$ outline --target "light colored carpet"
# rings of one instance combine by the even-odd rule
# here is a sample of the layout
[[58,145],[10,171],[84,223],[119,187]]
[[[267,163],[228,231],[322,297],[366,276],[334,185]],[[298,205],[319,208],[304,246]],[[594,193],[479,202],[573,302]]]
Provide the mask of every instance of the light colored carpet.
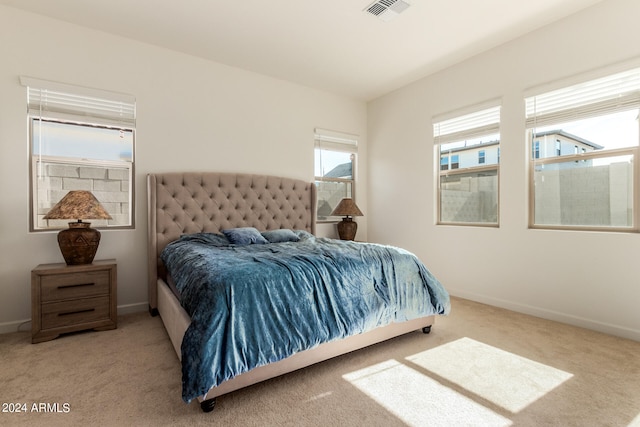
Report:
[[[140,313],[119,317],[118,330],[65,335],[53,341],[31,345],[29,332],[0,335],[0,403],[0,425],[59,426],[165,426],[231,425],[246,426],[597,426],[640,426],[640,343],[540,319],[460,299],[453,298],[451,316],[437,319],[431,335],[416,332],[220,397],[213,413],[204,414],[196,402],[188,405],[181,401],[180,365],[159,318]],[[15,403],[26,404],[27,412],[5,413]],[[48,409],[62,412],[33,412],[33,404],[49,404]]]

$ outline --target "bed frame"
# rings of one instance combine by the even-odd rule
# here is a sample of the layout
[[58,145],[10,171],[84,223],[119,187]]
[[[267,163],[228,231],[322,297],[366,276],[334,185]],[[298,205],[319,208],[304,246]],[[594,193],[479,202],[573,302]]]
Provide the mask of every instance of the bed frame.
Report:
[[[166,271],[159,256],[164,247],[184,234],[203,232],[217,233],[228,228],[251,226],[261,231],[284,228],[303,230],[315,234],[316,188],[313,182],[281,177],[237,173],[188,172],[176,173],[149,174],[147,178],[148,192],[148,272],[149,310],[152,315],[160,315],[177,355],[181,360],[181,341],[191,320],[167,284]],[[206,412],[213,410],[216,397],[230,392],[403,334],[422,329],[423,333],[428,333],[434,320],[434,315],[406,322],[396,323],[361,334],[324,344],[312,349],[298,353],[281,361],[253,369],[209,390],[206,395],[198,397],[202,408]]]

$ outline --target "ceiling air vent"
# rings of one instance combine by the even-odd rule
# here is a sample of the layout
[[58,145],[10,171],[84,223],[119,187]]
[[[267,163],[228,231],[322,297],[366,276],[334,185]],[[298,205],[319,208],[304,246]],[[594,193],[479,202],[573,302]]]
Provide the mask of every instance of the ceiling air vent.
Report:
[[403,0],[378,0],[368,6],[365,10],[368,13],[373,15],[386,22],[387,22],[394,18],[409,7],[411,4]]

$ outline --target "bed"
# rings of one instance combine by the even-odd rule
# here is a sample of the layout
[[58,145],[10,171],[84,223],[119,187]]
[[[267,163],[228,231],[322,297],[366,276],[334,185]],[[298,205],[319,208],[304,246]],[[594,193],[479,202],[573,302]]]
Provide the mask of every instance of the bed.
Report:
[[[151,314],[160,316],[182,365],[183,377],[183,400],[188,403],[196,397],[205,413],[213,410],[217,397],[250,385],[413,331],[429,332],[437,314],[449,314],[449,295],[419,261],[416,275],[430,282],[428,286],[415,286],[409,291],[393,291],[396,299],[410,301],[419,299],[421,303],[408,303],[406,308],[387,308],[360,322],[356,322],[357,314],[379,304],[380,295],[361,297],[373,292],[347,292],[343,289],[358,288],[358,273],[343,274],[344,265],[380,252],[385,259],[392,257],[390,267],[374,267],[386,271],[376,287],[395,289],[396,278],[405,267],[406,257],[416,257],[398,248],[366,243],[345,242],[315,236],[316,187],[314,183],[283,177],[236,173],[197,172],[148,174],[148,247],[149,307]],[[318,288],[320,282],[331,281],[310,276],[304,281],[296,262],[307,263],[309,258],[314,270],[323,269],[324,278],[341,274],[339,295],[323,296],[327,290]],[[235,335],[239,325],[248,322],[256,325],[238,332],[243,338],[266,340],[271,353],[267,356],[240,343]],[[234,241],[231,231],[250,232],[279,239],[247,245]],[[275,315],[276,322],[262,312],[260,320],[240,320],[223,331],[222,325],[233,311],[247,316],[261,310]],[[227,279],[229,275],[221,266],[232,268],[254,264],[256,260],[268,270],[246,270],[245,280]],[[244,295],[246,289],[256,290],[256,309],[240,309],[238,295]],[[266,281],[280,280],[280,276],[290,276],[286,295],[273,285],[263,286]],[[309,314],[329,305],[339,320],[324,320],[324,315]],[[283,333],[259,330],[264,324],[273,324],[279,330],[290,324],[297,329]],[[218,361],[221,352],[237,359],[221,361],[219,369],[211,368],[209,356]],[[205,251],[207,272],[201,273],[183,259],[202,265]],[[322,299],[311,304],[296,303],[312,296]],[[224,293],[217,297],[202,292],[212,292],[220,287]],[[410,296],[427,288],[427,295],[419,298]],[[216,306],[212,313],[203,314],[204,306]],[[304,282],[307,292],[298,291],[298,281]],[[295,235],[297,239],[281,240],[281,235]],[[273,312],[281,304],[287,313]],[[208,372],[210,378],[200,379],[200,372]],[[221,284],[222,276],[233,284]],[[281,301],[285,298],[299,298],[293,302]],[[290,311],[296,316],[293,320],[286,317]],[[222,344],[214,340],[219,338],[229,340]],[[265,301],[272,294],[277,294],[272,301]],[[237,286],[231,291],[225,286]],[[205,279],[212,282],[203,286]]]

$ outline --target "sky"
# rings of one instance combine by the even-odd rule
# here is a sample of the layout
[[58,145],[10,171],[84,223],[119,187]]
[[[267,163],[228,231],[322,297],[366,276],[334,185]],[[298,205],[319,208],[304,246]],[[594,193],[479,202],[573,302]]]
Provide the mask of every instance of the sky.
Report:
[[70,125],[56,122],[42,121],[33,119],[33,155],[68,157],[96,160],[123,161],[131,161],[133,150],[133,132],[129,130],[123,131],[116,129],[111,129],[77,125]]

